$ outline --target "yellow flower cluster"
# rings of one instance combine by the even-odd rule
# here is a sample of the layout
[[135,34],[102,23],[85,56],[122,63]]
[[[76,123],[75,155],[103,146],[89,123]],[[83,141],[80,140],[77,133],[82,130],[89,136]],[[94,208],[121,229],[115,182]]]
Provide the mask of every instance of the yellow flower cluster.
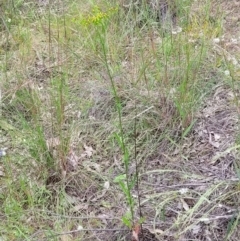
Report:
[[113,14],[117,11],[117,7],[113,8],[109,8],[108,10],[104,12],[99,9],[99,7],[95,7],[92,11],[92,13],[88,16],[83,19],[82,22],[83,25],[87,26],[92,24],[97,25],[101,23],[105,20],[109,18]]

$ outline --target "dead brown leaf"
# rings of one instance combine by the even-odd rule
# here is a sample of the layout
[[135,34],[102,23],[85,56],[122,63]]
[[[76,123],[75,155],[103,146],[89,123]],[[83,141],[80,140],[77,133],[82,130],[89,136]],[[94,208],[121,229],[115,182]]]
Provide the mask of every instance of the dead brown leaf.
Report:
[[84,148],[85,150],[81,156],[82,157],[86,157],[90,158],[92,156],[95,151],[91,146],[86,146],[88,145],[84,144]]
[[70,171],[72,171],[76,170],[79,162],[79,158],[73,150],[72,147],[69,152],[69,155],[67,157],[67,166]]

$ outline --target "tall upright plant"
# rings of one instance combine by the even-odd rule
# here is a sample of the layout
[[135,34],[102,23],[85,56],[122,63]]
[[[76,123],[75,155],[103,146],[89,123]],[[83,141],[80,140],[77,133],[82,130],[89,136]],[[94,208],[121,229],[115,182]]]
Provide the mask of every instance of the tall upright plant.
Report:
[[108,30],[109,24],[109,16],[117,9],[111,8],[107,12],[103,12],[99,9],[95,7],[95,15],[88,19],[87,23],[92,22],[94,27],[95,37],[97,42],[100,46],[103,55],[101,56],[108,76],[110,80],[110,84],[114,98],[115,102],[115,106],[118,114],[118,132],[114,133],[115,139],[121,150],[123,156],[124,172],[123,174],[117,176],[113,182],[118,183],[126,199],[127,204],[129,208],[129,212],[126,212],[122,219],[123,223],[130,228],[134,227],[135,219],[134,208],[136,204],[132,194],[133,187],[137,184],[138,178],[136,174],[132,176],[129,173],[130,160],[130,156],[128,148],[126,143],[125,136],[122,119],[122,105],[113,77],[113,71],[108,57],[109,55],[109,47],[106,39],[106,35]]

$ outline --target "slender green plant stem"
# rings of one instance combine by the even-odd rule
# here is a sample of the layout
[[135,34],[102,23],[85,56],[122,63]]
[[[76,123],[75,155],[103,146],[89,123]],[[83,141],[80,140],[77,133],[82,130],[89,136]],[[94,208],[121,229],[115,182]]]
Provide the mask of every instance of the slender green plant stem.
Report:
[[99,32],[100,42],[102,46],[103,53],[105,66],[106,66],[107,73],[110,79],[112,89],[116,104],[118,115],[119,126],[120,134],[122,145],[122,149],[124,157],[124,165],[126,177],[127,193],[127,200],[129,205],[132,221],[134,224],[134,212],[133,208],[134,204],[131,194],[131,187],[129,173],[129,164],[130,163],[126,162],[125,157],[129,158],[127,153],[127,149],[125,144],[123,127],[122,120],[121,109],[121,105],[120,101],[114,82],[109,64],[108,65],[107,52],[105,38],[106,27],[103,23],[102,26],[102,30],[103,31]]

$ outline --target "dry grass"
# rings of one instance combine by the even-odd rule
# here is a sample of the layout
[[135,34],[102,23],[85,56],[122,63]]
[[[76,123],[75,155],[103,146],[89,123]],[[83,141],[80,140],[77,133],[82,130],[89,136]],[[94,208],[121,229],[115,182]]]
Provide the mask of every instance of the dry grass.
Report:
[[[0,167],[1,190],[0,195],[0,240],[130,240],[131,233],[122,220],[130,211],[127,194],[121,191],[118,180],[125,174],[130,178],[135,177],[136,165],[139,173],[139,190],[135,186],[130,190],[135,222],[139,217],[138,194],[144,219],[143,226],[155,233],[159,240],[238,240],[239,207],[239,135],[238,131],[239,117],[239,65],[236,61],[239,54],[239,40],[223,39],[224,34],[233,34],[230,28],[232,19],[222,22],[223,8],[216,9],[217,1],[198,1],[197,6],[189,1],[178,5],[179,16],[176,23],[182,30],[173,24],[173,29],[164,30],[144,11],[123,10],[113,1],[91,1],[44,2],[20,1],[3,3],[0,13],[1,23],[0,62],[1,90],[0,149],[7,148],[7,155],[1,158]],[[225,7],[226,1],[222,1],[220,6]],[[229,3],[226,9],[232,9]]]

